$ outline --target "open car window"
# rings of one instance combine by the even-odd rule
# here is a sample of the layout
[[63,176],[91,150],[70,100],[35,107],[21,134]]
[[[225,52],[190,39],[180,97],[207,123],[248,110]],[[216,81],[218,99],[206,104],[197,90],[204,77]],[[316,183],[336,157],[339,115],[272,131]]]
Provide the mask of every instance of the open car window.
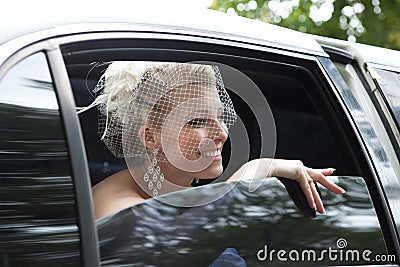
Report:
[[[235,155],[243,155],[248,160],[263,157],[270,157],[302,160],[306,166],[315,168],[336,167],[335,175],[349,175],[360,176],[364,178],[337,178],[336,182],[348,191],[344,196],[338,196],[321,189],[321,197],[328,215],[320,215],[313,219],[303,215],[296,206],[281,182],[275,179],[268,179],[260,190],[249,194],[248,184],[240,184],[223,197],[209,204],[193,208],[180,208],[163,204],[156,200],[151,200],[97,221],[102,264],[118,266],[130,265],[195,266],[207,266],[227,248],[234,248],[249,266],[264,266],[270,259],[276,263],[283,261],[275,256],[262,255],[264,250],[285,251],[297,250],[299,254],[308,249],[316,249],[315,261],[306,258],[301,264],[322,265],[342,265],[354,263],[373,264],[368,259],[362,258],[362,252],[369,249],[375,255],[384,255],[386,251],[382,230],[387,238],[387,229],[379,202],[376,188],[367,162],[349,122],[344,116],[330,85],[326,82],[320,67],[313,60],[288,57],[249,50],[232,49],[228,52],[221,47],[189,42],[185,43],[185,49],[194,49],[182,52],[182,43],[151,40],[110,40],[103,42],[84,42],[62,47],[63,52],[77,107],[87,107],[96,96],[94,90],[108,63],[114,61],[126,61],[203,62],[207,61],[220,62],[245,74],[257,87],[238,86],[235,79],[226,79],[228,71],[220,67],[225,87],[243,125],[240,132],[234,125],[222,152],[224,166],[237,170],[244,162],[232,163]],[[79,115],[88,161],[93,186],[114,173],[127,167],[124,158],[116,158],[107,150],[98,133],[98,110],[94,108]],[[163,196],[164,199],[180,199],[187,202],[209,196],[232,187],[230,182],[203,186]],[[328,258],[327,250],[337,250],[344,243],[343,249],[358,249],[359,258]],[[276,129],[276,135],[265,134],[271,129],[265,122],[266,107],[259,99],[266,99],[271,109]],[[237,148],[232,138],[237,132],[241,143],[248,142],[248,152]],[[275,154],[267,151],[265,143],[276,138]],[[257,97],[246,97],[257,91]],[[230,169],[224,168],[224,174],[229,173]],[[297,266],[299,261],[289,261]],[[370,191],[373,201],[369,198]]]
[[[332,177],[332,181],[344,188],[348,192],[342,195],[337,195],[321,187],[320,189],[326,210],[326,215],[319,215],[314,218],[304,216],[295,205],[281,182],[275,178],[265,179],[261,187],[252,193],[248,191],[249,182],[241,182],[223,197],[209,204],[193,208],[174,207],[156,199],[151,199],[98,221],[98,228],[102,266],[116,266],[209,266],[226,248],[234,248],[248,266],[263,266],[271,262],[275,265],[280,263],[312,266],[328,265],[379,264],[388,263],[380,260],[388,257],[383,237],[376,214],[363,178],[357,177]],[[230,183],[218,183],[180,191],[163,196],[160,198],[178,198],[183,201],[195,198],[200,199],[216,192],[230,187]]]
[[[259,56],[266,57],[265,53],[256,54],[246,51],[247,58],[237,59],[235,55],[226,55],[216,46],[187,43],[189,49],[192,45],[194,50],[183,53],[175,48],[170,50],[150,48],[157,44],[161,46],[181,46],[181,43],[167,43],[131,40],[104,44],[113,48],[97,48],[99,44],[91,42],[66,46],[62,48],[77,107],[85,107],[91,104],[96,96],[93,92],[99,79],[104,72],[109,62],[117,60],[134,61],[145,58],[149,61],[182,62],[220,62],[243,73],[252,81],[253,87],[238,86],[234,75],[228,79],[224,68],[220,68],[226,89],[232,100],[235,110],[244,126],[235,131],[236,124],[230,130],[230,137],[234,134],[242,135],[238,140],[243,143],[248,142],[248,153],[241,153],[248,160],[263,157],[271,157],[293,159],[301,159],[306,165],[318,168],[332,166],[337,169],[336,174],[341,175],[349,174],[362,176],[362,161],[356,160],[356,150],[350,149],[353,139],[346,135],[348,130],[344,124],[332,110],[327,108],[331,103],[325,94],[328,90],[319,86],[313,76],[317,71],[310,62],[284,57],[277,59],[271,56],[273,61],[255,59]],[[85,144],[92,184],[94,185],[116,172],[126,168],[125,159],[116,158],[107,150],[98,133],[98,110],[94,108],[79,115]],[[223,152],[224,167],[229,163],[224,160],[231,159],[239,153],[230,154],[230,139],[228,139]],[[276,133],[271,134],[271,125],[265,122],[265,113],[273,116]],[[203,49],[213,51],[209,53],[196,52]],[[119,45],[130,49],[115,49]],[[241,166],[232,164],[234,171]],[[242,51],[230,51],[241,55]],[[268,102],[269,108],[265,104],[264,98]],[[147,49],[150,55],[143,54]],[[240,164],[245,162],[240,158]]]

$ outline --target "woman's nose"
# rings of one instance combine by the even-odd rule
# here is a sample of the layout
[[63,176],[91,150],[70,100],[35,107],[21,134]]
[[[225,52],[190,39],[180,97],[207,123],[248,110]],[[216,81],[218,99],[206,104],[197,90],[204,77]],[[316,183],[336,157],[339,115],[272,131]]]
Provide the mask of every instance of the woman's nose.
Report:
[[212,139],[216,141],[220,140],[223,144],[225,142],[228,136],[228,129],[225,124],[224,122],[216,121],[214,121],[213,126],[212,134],[213,138]]

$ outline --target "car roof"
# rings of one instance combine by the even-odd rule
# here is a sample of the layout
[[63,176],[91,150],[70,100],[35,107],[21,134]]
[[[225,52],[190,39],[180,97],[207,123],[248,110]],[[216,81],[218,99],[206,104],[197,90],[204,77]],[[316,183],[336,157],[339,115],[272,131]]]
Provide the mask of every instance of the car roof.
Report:
[[[51,29],[55,37],[57,30],[60,35],[65,27],[59,28],[66,25],[75,26],[73,31],[78,32],[90,31],[92,25],[94,29],[99,30],[99,23],[113,24],[118,27],[123,24],[125,28],[132,26],[134,31],[134,26],[149,26],[157,29],[176,30],[203,35],[212,35],[223,39],[245,41],[257,44],[315,55],[327,55],[315,39],[300,32],[258,21],[227,14],[213,10],[203,9],[197,11],[167,6],[167,2],[163,4],[151,1],[130,1],[116,0],[104,2],[88,0],[80,1],[79,5],[73,1],[66,4],[60,4],[55,1],[41,1],[28,1],[24,4],[24,8],[18,7],[19,1],[9,1],[0,19],[0,44],[31,33]],[[41,6],[42,2],[47,4]]]

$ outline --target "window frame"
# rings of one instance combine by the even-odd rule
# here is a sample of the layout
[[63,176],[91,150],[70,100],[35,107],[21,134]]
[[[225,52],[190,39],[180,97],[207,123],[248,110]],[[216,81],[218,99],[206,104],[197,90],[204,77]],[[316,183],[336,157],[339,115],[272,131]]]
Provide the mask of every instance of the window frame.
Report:
[[69,150],[76,195],[76,203],[78,214],[78,218],[81,240],[81,248],[82,266],[98,266],[100,260],[99,251],[97,247],[98,241],[93,208],[93,201],[90,182],[89,168],[87,163],[86,152],[84,147],[82,134],[78,117],[76,112],[74,99],[63,59],[59,48],[55,49],[47,50],[47,55],[50,69],[56,89],[56,93],[59,103]]
[[[264,52],[266,57],[256,58],[253,59],[277,60],[285,58],[285,63],[292,62],[298,62],[298,60],[306,60],[303,62],[309,62],[304,67],[310,71],[316,82],[324,93],[324,99],[325,103],[329,103],[329,111],[323,111],[336,121],[335,125],[345,124],[342,127],[344,132],[338,132],[339,135],[350,137],[349,144],[359,157],[358,159],[361,163],[360,170],[369,183],[369,189],[372,195],[376,196],[373,201],[383,230],[388,247],[388,251],[392,253],[396,250],[397,245],[397,241],[393,241],[395,237],[392,230],[393,225],[390,216],[384,212],[380,212],[380,210],[388,210],[387,204],[381,192],[381,189],[377,183],[370,181],[376,181],[376,178],[372,162],[367,153],[364,141],[357,131],[351,116],[347,109],[346,105],[340,100],[335,87],[326,71],[319,62],[316,56],[290,52],[269,48],[252,45],[236,43],[231,41],[227,42],[217,41],[201,37],[186,36],[157,33],[147,34],[139,33],[135,34],[130,32],[127,36],[116,33],[109,33],[85,34],[73,37],[74,45],[79,46],[80,42],[99,40],[117,41],[126,40],[132,42],[135,40],[152,39],[156,42],[162,42],[169,41],[178,43],[181,41],[190,41],[198,45],[211,46],[216,43],[229,49],[245,49],[251,50],[257,53]],[[206,51],[192,50],[188,47],[174,50],[181,55],[180,59],[183,61],[188,59],[184,54],[188,55],[191,60],[190,53],[195,53],[202,54],[211,52],[210,50]],[[136,60],[156,60],[154,56],[160,50],[147,48],[142,48],[142,57]],[[242,54],[243,55],[236,55],[236,59],[240,60],[251,56]],[[67,38],[65,38],[60,46],[68,44]],[[230,50],[228,50],[225,54],[233,58]],[[153,55],[152,59],[149,59],[149,55]],[[174,49],[169,49],[169,53]],[[148,54],[145,54],[146,50]]]

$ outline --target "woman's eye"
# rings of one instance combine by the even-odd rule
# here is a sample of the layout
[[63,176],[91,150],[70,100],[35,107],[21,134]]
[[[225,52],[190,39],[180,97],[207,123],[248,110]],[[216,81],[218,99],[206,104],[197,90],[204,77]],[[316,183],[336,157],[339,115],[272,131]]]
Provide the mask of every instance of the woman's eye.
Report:
[[187,125],[194,126],[202,126],[206,125],[207,121],[207,119],[201,118],[195,118],[197,119],[193,119],[188,122]]

